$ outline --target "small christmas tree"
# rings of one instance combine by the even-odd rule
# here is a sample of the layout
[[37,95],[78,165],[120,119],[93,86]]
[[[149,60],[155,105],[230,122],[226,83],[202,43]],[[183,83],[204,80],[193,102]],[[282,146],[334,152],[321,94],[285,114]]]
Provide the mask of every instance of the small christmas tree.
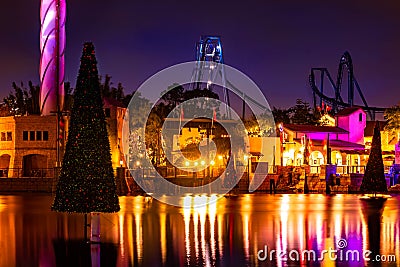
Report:
[[64,156],[60,175],[52,210],[56,211],[65,212],[90,213],[91,212],[115,212],[119,211],[119,205],[111,160],[110,146],[107,131],[105,117],[103,110],[103,104],[100,92],[100,87],[94,48],[93,43],[85,43],[84,45],[78,77],[74,94],[74,101],[71,113],[66,151]]
[[382,155],[380,129],[378,121],[375,125],[374,130],[369,158],[367,164],[365,172],[362,183],[360,189],[361,192],[372,193],[383,192],[387,192],[387,188],[386,181],[384,173],[384,168]]

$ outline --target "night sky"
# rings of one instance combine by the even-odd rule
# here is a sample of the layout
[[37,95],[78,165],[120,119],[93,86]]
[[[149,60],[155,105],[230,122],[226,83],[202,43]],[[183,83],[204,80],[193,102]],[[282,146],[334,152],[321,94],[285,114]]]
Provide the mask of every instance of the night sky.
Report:
[[[327,67],[335,80],[340,58],[344,51],[348,50],[353,58],[355,76],[370,106],[390,106],[400,103],[400,4],[399,0],[383,1],[351,1],[347,0],[321,1],[292,0],[284,1],[188,1],[67,0],[67,23],[66,80],[71,82],[74,88],[83,42],[92,40],[95,44],[100,74],[110,74],[114,83],[122,82],[128,94],[153,74],[166,67],[195,59],[195,44],[201,35],[221,35],[226,63],[242,71],[252,78],[264,92],[271,106],[282,107],[293,106],[297,97],[311,102],[311,90],[308,84],[308,77],[311,67]],[[11,82],[30,81],[39,84],[38,68],[39,64],[40,0],[14,0],[2,2],[0,10],[0,98],[6,96],[11,90]]]

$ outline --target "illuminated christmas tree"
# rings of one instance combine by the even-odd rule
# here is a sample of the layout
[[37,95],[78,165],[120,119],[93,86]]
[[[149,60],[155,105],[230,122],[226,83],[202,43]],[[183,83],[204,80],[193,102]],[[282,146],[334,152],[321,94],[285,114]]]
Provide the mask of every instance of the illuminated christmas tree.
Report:
[[361,186],[359,191],[370,193],[387,192],[387,186],[385,177],[381,146],[381,140],[379,123],[376,123],[374,129],[370,153],[365,172]]
[[55,198],[52,206],[52,210],[63,212],[76,212],[80,213],[101,212],[115,212],[119,211],[119,203],[116,191],[116,186],[112,166],[110,148],[106,125],[105,116],[103,109],[103,103],[101,98],[97,65],[93,43],[85,43],[84,45],[78,77],[74,94],[74,101],[71,113],[66,151],[64,156]]

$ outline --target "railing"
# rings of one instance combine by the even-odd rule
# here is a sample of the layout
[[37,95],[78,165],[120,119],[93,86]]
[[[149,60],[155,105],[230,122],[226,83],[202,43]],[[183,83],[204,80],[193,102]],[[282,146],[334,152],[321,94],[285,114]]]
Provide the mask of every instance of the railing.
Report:
[[312,174],[316,173],[320,173],[321,169],[321,166],[310,166],[310,173],[314,173]]
[[[158,167],[157,171],[161,177],[166,178],[203,178],[207,177],[207,168],[201,171],[195,172],[189,170],[182,169],[175,167]],[[132,177],[131,173],[136,177],[151,178],[155,178],[157,174],[154,168],[140,168],[132,170],[127,170],[126,177]],[[366,166],[350,166],[340,165],[336,167],[336,174],[340,175],[347,174],[364,174],[365,172]],[[216,178],[226,170],[223,168],[212,167],[210,170],[210,178]],[[310,174],[320,174],[322,169],[326,166],[310,166]],[[269,174],[274,174],[278,173],[278,168],[281,166],[270,166],[269,170]],[[236,173],[247,172],[247,167],[243,166],[237,166]],[[389,172],[389,167],[385,167],[385,173]],[[243,170],[240,168],[244,168]]]
[[[157,170],[150,168],[142,167],[135,169],[127,170],[126,177],[133,176],[137,177],[150,178],[154,178],[160,176],[166,178],[182,178],[186,177],[191,178],[203,178],[207,177],[208,170],[206,169],[199,171],[193,171],[193,169],[185,168],[180,169],[176,167],[158,167]],[[210,177],[213,178],[218,177],[224,170],[224,169],[216,167],[210,167]]]
[[366,166],[337,166],[336,173],[339,174],[364,174]]
[[[339,174],[364,174],[366,166],[347,166],[341,165],[343,166],[337,166],[336,169],[336,173]],[[321,169],[325,166],[310,166],[310,173],[321,173]]]
[[57,169],[53,168],[34,168],[30,169],[16,168],[3,168],[1,169],[0,170],[0,179],[3,178],[54,178],[57,173]]

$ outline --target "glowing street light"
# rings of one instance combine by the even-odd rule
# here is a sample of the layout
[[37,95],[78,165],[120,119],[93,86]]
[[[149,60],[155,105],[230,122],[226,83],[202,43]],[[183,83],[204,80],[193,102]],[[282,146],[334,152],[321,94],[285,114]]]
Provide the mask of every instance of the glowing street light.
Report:
[[245,154],[244,156],[244,160],[247,161],[247,181],[249,184],[250,178],[250,161],[251,155]]

